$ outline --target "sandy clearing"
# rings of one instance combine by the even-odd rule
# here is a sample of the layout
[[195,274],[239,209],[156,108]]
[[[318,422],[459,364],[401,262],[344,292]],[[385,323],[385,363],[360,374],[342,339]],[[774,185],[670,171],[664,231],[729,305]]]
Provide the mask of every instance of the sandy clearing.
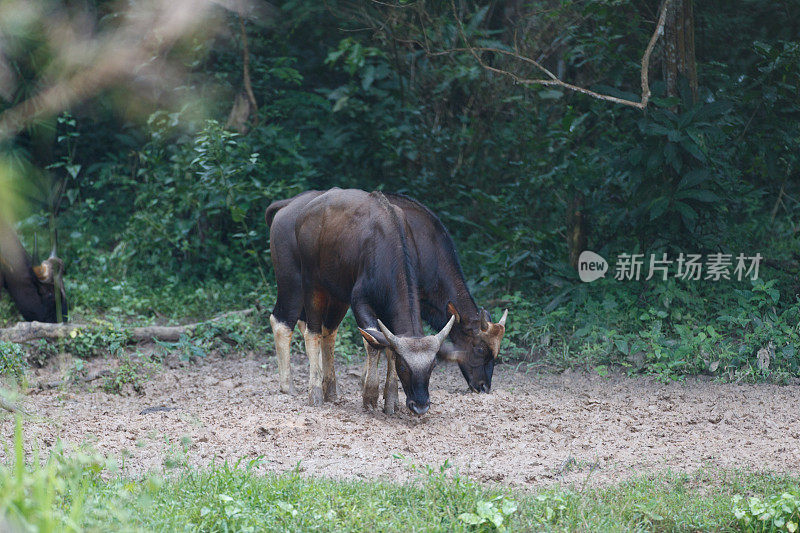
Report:
[[[403,407],[395,416],[362,411],[358,366],[338,367],[340,401],[317,408],[307,406],[306,395],[288,396],[279,393],[275,358],[211,358],[179,368],[167,368],[146,383],[143,396],[120,396],[89,389],[32,391],[21,403],[40,418],[25,421],[26,441],[47,450],[59,438],[72,447],[88,442],[103,454],[125,458],[125,471],[132,476],[147,471],[162,472],[170,459],[183,458],[190,465],[209,465],[213,460],[264,457],[264,470],[285,471],[299,466],[305,474],[341,478],[407,479],[414,475],[397,453],[413,464],[439,466],[447,459],[463,473],[481,481],[517,485],[542,485],[557,482],[608,483],[646,472],[666,470],[691,471],[703,466],[797,473],[800,462],[800,386],[718,384],[700,380],[663,384],[644,378],[608,377],[572,372],[534,376],[503,366],[497,368],[492,395],[470,394],[456,367],[437,367],[431,386],[432,408],[426,416],[417,419]],[[302,356],[292,356],[297,388],[304,391],[307,375]],[[9,443],[13,433],[13,419],[0,413],[0,436]],[[33,380],[54,380],[55,368],[39,369]],[[173,409],[140,414],[143,409],[161,406]],[[181,441],[190,444],[183,457]]]

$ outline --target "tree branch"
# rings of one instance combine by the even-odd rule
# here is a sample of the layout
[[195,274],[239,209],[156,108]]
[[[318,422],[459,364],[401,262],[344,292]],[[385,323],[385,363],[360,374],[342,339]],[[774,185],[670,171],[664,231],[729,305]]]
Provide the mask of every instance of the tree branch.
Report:
[[[461,20],[458,16],[455,0],[451,0],[451,4],[458,26],[460,35],[466,46],[465,48],[458,48],[427,54],[434,56],[466,51],[470,52],[479,64],[486,70],[511,78],[517,83],[525,85],[533,85],[554,86],[585,94],[594,98],[641,109],[646,109],[651,96],[649,85],[649,66],[652,53],[659,38],[664,32],[667,10],[673,0],[663,0],[655,30],[646,48],[641,61],[641,84],[642,90],[640,102],[600,93],[562,81],[548,69],[535,60],[512,51],[489,47],[474,47],[470,45]],[[526,78],[512,72],[489,65],[482,59],[478,52],[491,52],[509,56],[532,65],[544,74],[547,78]]]
[[60,52],[53,64],[67,73],[29,98],[0,114],[0,140],[12,138],[39,117],[56,114],[78,103],[123,80],[137,76],[143,66],[150,64],[158,54],[172,45],[202,22],[209,7],[209,1],[183,0],[160,0],[143,6],[131,7],[119,17],[124,21],[119,28],[84,40],[54,40],[48,43]]
[[[68,337],[75,331],[92,328],[92,325],[82,324],[57,324],[34,322],[21,322],[12,327],[0,329],[0,340],[18,343],[27,343],[35,340],[44,339],[54,340]],[[167,342],[177,342],[182,335],[192,332],[199,326],[218,322],[233,315],[246,316],[253,313],[256,309],[251,308],[244,310],[226,313],[206,321],[182,326],[156,326],[138,327],[125,330],[129,335],[130,342],[142,342],[156,340]]]

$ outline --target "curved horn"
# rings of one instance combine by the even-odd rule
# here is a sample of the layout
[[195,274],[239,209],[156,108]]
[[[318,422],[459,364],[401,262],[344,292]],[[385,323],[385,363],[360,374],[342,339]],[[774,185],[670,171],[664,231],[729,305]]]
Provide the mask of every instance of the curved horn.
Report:
[[39,258],[38,241],[38,234],[34,232],[34,244],[32,258],[32,263],[37,266],[40,262]]
[[480,308],[481,326],[481,330],[485,332],[489,330],[490,324],[490,318],[488,312],[482,307]]
[[439,333],[435,336],[439,346],[440,347],[447,337],[455,321],[455,315],[452,315],[449,321]]
[[501,318],[499,322],[497,323],[501,326],[505,327],[507,317],[508,313],[508,309],[505,309]]
[[58,234],[57,230],[54,230],[54,236],[52,248],[50,255],[50,258],[56,258],[57,256],[57,248]]
[[388,341],[392,346],[397,346],[399,339],[381,322],[378,318],[377,323],[379,328],[384,335]]

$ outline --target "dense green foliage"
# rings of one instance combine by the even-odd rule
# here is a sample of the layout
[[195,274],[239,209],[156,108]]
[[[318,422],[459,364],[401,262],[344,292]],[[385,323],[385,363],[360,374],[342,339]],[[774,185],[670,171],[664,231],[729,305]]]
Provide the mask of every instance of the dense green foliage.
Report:
[[[198,33],[173,54],[186,69],[173,97],[184,105],[151,104],[116,90],[24,133],[7,149],[21,183],[66,180],[66,202],[58,221],[74,316],[109,315],[140,320],[209,314],[258,300],[270,308],[274,293],[263,213],[269,203],[308,188],[354,187],[405,192],[423,201],[440,215],[456,240],[465,271],[479,302],[495,311],[512,308],[504,357],[561,364],[615,365],[670,376],[701,372],[748,379],[779,378],[800,373],[797,231],[800,154],[800,12],[795,2],[695,2],[695,26],[699,89],[696,101],[684,82],[678,95],[667,95],[660,74],[662,55],[658,48],[650,69],[654,98],[646,112],[551,87],[525,86],[482,68],[469,52],[436,53],[464,46],[462,34],[475,45],[529,51],[567,80],[604,93],[638,99],[640,58],[653,29],[653,4],[636,0],[561,2],[455,2],[461,28],[448,2],[276,2],[269,18],[246,23],[253,91],[260,106],[245,135],[222,127],[242,82],[241,36],[237,16],[220,11],[225,31]],[[577,198],[586,222],[587,247],[612,260],[620,253],[670,254],[759,253],[765,258],[758,281],[604,280],[582,285],[567,258],[568,213]],[[533,78],[539,74],[529,64],[491,53],[483,56],[494,66]],[[21,70],[36,68],[36,35],[11,58]],[[23,225],[27,235],[47,223],[37,210]],[[108,25],[112,3],[96,2],[100,26]],[[116,104],[135,100],[138,115]],[[759,350],[766,350],[770,365],[759,364]],[[27,185],[28,196],[46,197]]]
[[8,376],[16,380],[21,380],[24,375],[25,368],[27,367],[27,361],[25,352],[21,346],[17,344],[5,341],[0,341],[0,376]]
[[722,471],[642,477],[607,487],[554,487],[526,493],[484,488],[452,471],[447,464],[438,467],[415,467],[416,479],[406,484],[303,478],[299,469],[279,475],[259,473],[260,459],[212,466],[206,469],[186,468],[179,455],[165,464],[164,475],[149,475],[135,480],[120,473],[117,465],[86,451],[65,456],[60,450],[26,464],[21,431],[18,425],[8,464],[0,464],[0,528],[43,531],[308,531],[518,531],[790,531],[797,518],[798,480],[793,478]]

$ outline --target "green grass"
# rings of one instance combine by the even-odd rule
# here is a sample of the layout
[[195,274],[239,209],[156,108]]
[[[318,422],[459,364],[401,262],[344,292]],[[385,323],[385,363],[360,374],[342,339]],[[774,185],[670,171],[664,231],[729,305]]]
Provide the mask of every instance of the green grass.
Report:
[[[797,495],[800,485],[799,478],[755,473],[701,470],[691,474],[669,473],[641,477],[610,486],[589,488],[563,486],[525,491],[481,486],[446,466],[417,468],[415,481],[401,484],[383,481],[339,481],[301,476],[298,470],[278,475],[258,473],[259,459],[232,464],[210,465],[205,469],[185,469],[176,474],[130,479],[118,474],[113,464],[92,453],[65,454],[57,450],[45,460],[23,461],[21,428],[17,427],[15,442],[8,451],[9,463],[0,466],[0,530],[41,531],[488,531],[499,530],[488,519],[477,527],[467,523],[485,516],[499,521],[500,529],[538,531],[785,531],[752,526],[773,525],[774,516],[763,522],[751,515],[749,524],[744,523],[748,499],[754,496],[765,499],[788,492]],[[779,510],[785,523],[797,520],[797,507],[793,515]]]

